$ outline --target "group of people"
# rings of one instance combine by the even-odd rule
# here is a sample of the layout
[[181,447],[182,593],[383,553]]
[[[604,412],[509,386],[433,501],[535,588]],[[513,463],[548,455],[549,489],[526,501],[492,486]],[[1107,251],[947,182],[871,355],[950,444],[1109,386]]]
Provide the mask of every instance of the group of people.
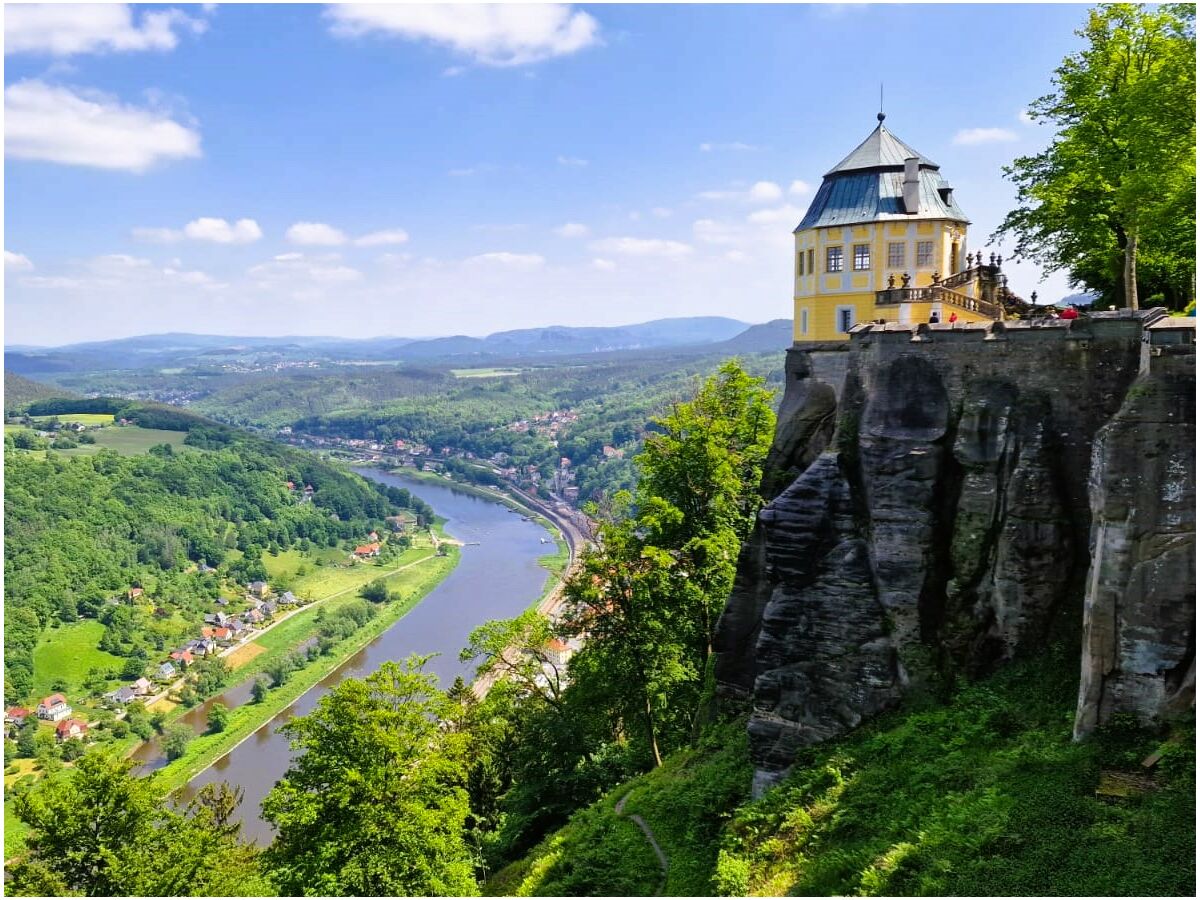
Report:
[[[1037,317],[1042,318],[1072,320],[1080,318],[1080,313],[1076,307],[1069,306],[1061,312],[1051,308],[1044,316]],[[929,324],[938,324],[941,322],[939,311],[933,310],[930,314],[928,321]],[[956,311],[952,310],[946,322],[952,324],[956,323],[959,319]]]

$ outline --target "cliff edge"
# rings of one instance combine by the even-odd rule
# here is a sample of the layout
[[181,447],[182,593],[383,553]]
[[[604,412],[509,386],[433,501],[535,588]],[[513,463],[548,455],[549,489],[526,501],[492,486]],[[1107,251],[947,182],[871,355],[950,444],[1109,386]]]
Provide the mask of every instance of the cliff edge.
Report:
[[1083,620],[1082,676],[1075,730],[1080,737],[1118,711],[1151,721],[1194,706],[1195,428],[1194,319],[1172,319],[1153,311],[1099,315],[1071,321],[856,327],[845,344],[799,344],[788,351],[786,388],[763,486],[768,501],[739,561],[738,580],[716,631],[716,679],[725,700],[747,704],[756,793],[783,777],[800,747],[842,734],[914,690],[939,690],[955,677],[980,675],[1045,645],[1052,623],[1064,615]]

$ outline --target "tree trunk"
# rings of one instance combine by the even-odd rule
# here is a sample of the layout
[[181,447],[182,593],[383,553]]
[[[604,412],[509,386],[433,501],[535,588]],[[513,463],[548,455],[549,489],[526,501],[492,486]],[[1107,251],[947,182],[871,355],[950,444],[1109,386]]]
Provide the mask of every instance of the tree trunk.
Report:
[[1135,310],[1139,309],[1136,280],[1137,272],[1136,266],[1137,258],[1138,235],[1136,230],[1130,230],[1127,234],[1127,239],[1124,251],[1124,292],[1127,309]]
[[657,741],[655,725],[650,694],[644,691],[645,703],[645,711],[649,738],[656,768],[662,765],[662,761]]

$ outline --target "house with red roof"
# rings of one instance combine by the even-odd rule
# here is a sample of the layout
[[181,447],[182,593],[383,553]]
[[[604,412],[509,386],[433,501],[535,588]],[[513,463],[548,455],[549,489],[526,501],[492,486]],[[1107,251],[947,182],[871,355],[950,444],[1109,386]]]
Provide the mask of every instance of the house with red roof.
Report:
[[21,727],[30,714],[30,710],[17,706],[6,708],[5,717],[5,723]]
[[62,742],[73,739],[82,739],[86,736],[88,729],[88,723],[79,719],[69,718],[58,722],[55,729],[57,741]]
[[232,629],[225,627],[219,627],[213,630],[213,638],[218,642],[231,642],[234,636]]
[[378,542],[374,542],[356,547],[354,551],[354,555],[359,558],[368,558],[380,556],[381,547]]
[[68,704],[64,695],[60,693],[55,693],[43,699],[37,707],[37,718],[49,721],[57,722],[71,715],[72,709]]
[[133,587],[128,590],[128,597],[131,601],[137,599],[143,596],[143,588],[139,587]]
[[170,654],[170,659],[175,662],[179,663],[184,667],[191,665],[194,659],[192,653],[186,649],[185,650],[175,651]]

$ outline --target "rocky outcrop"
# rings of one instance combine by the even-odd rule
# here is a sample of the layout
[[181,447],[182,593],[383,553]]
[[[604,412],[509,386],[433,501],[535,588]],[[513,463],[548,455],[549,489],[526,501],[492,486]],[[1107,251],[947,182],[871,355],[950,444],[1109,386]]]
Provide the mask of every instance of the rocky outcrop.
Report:
[[1118,708],[1153,716],[1190,702],[1194,673],[1192,577],[1170,583],[1194,558],[1194,476],[1180,467],[1194,445],[1194,415],[1180,405],[1195,377],[1185,363],[1194,331],[1176,351],[1171,375],[1150,347],[1152,314],[1067,321],[1048,327],[867,327],[842,346],[795,347],[789,352],[787,388],[763,485],[768,501],[741,556],[735,588],[718,627],[716,673],[722,695],[751,705],[750,731],[758,791],[784,775],[798,748],[843,733],[921,685],[962,674],[977,675],[1043,645],[1056,613],[1088,601],[1080,723],[1099,721]]
[[1130,712],[1144,721],[1165,717],[1195,707],[1195,394],[1194,355],[1187,346],[1148,344],[1147,364],[1128,392],[1124,404],[1097,439],[1091,484],[1093,535],[1084,609],[1084,648],[1075,735],[1080,738],[1115,712]]

